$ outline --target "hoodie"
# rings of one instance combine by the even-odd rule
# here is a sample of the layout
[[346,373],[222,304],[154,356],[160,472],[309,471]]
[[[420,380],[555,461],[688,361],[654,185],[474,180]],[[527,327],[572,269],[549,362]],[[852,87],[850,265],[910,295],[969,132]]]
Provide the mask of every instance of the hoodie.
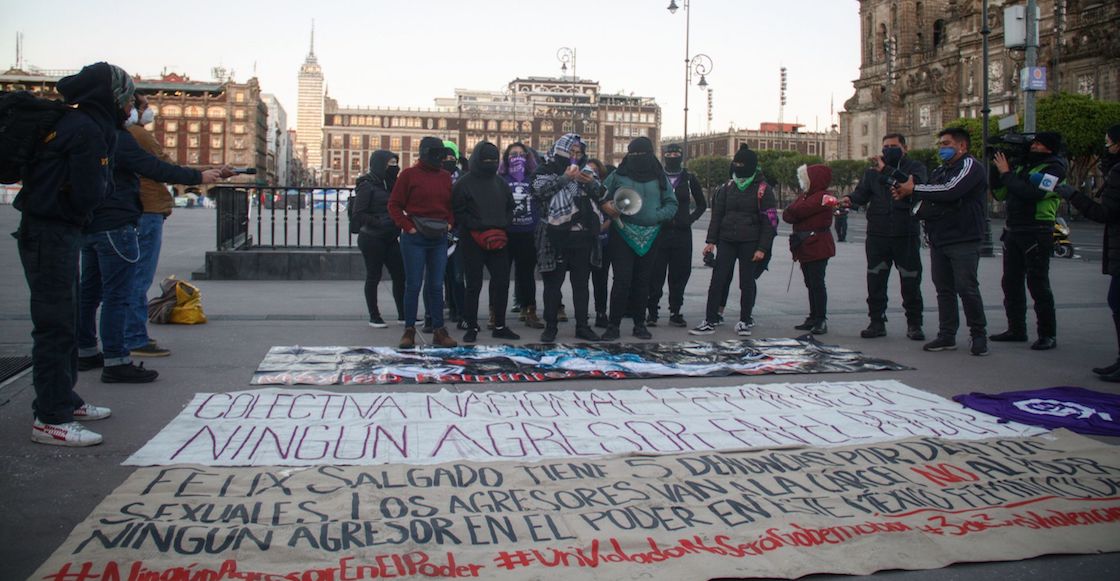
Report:
[[89,221],[91,212],[113,190],[112,169],[120,118],[117,93],[126,92],[131,99],[131,82],[125,74],[122,81],[120,69],[105,62],[85,66],[78,74],[65,77],[58,82],[57,89],[66,103],[75,107],[75,111],[64,115],[54,127],[54,137],[47,142],[39,160],[32,164],[13,205],[27,217],[82,227]]
[[801,179],[808,182],[808,186],[783,213],[782,217],[785,222],[792,224],[794,233],[804,232],[802,242],[793,252],[793,259],[802,263],[828,259],[836,254],[836,247],[831,231],[833,216],[833,207],[823,204],[824,198],[831,183],[832,171],[827,165],[801,166],[798,171]]
[[385,150],[376,150],[371,154],[368,173],[359,177],[356,184],[353,218],[359,225],[362,233],[385,236],[391,238],[399,235],[399,229],[389,215],[388,206],[391,191],[396,179],[388,180],[386,173],[390,159],[399,159],[398,154]]
[[453,188],[452,204],[457,224],[469,231],[482,231],[490,229],[507,229],[512,222],[513,216],[514,202],[511,190],[505,179],[497,175],[500,156],[497,146],[487,141],[482,141],[476,145],[469,159],[469,171],[458,179]]

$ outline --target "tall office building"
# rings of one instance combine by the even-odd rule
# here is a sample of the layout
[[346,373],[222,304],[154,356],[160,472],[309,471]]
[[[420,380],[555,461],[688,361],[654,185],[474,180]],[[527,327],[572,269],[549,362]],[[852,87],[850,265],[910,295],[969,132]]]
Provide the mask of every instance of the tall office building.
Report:
[[323,74],[314,52],[314,27],[312,26],[310,50],[299,72],[298,78],[297,135],[298,150],[305,152],[306,157],[302,160],[306,166],[314,171],[322,167],[324,84]]

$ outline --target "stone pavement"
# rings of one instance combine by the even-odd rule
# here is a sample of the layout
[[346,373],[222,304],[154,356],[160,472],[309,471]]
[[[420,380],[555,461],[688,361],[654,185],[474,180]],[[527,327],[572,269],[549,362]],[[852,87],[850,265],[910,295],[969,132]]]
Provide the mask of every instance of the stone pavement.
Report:
[[[199,391],[246,390],[252,372],[271,345],[286,344],[319,345],[396,345],[401,327],[373,331],[366,324],[361,282],[242,282],[198,281],[210,323],[202,326],[151,326],[152,336],[174,351],[172,357],[145,362],[162,373],[157,383],[136,386],[100,384],[96,371],[83,374],[77,388],[90,402],[114,408],[113,417],[95,426],[106,437],[103,445],[83,450],[32,445],[28,437],[33,390],[27,374],[0,387],[0,516],[0,579],[25,579],[102,499],[133,471],[119,464],[155,434]],[[1073,223],[1074,238],[1082,258],[1052,261],[1051,277],[1059,307],[1058,350],[1034,353],[1024,344],[993,344],[990,358],[969,357],[966,336],[957,337],[964,349],[942,353],[924,353],[919,342],[906,341],[895,272],[892,279],[889,337],[865,341],[857,335],[866,325],[862,214],[851,214],[849,239],[829,265],[830,333],[821,339],[914,367],[912,371],[812,377],[816,380],[892,379],[947,397],[968,391],[1000,391],[1070,384],[1117,393],[1117,386],[1100,382],[1087,370],[1115,359],[1116,347],[1105,297],[1108,280],[1100,274],[1101,227],[1083,222]],[[964,564],[933,571],[879,573],[880,577],[913,579],[1048,578],[1055,579],[1120,578],[1120,554],[1042,557],[1014,563]],[[807,294],[797,271],[787,293],[791,263],[783,235],[778,238],[770,271],[760,281],[754,337],[790,337],[801,334],[791,328],[807,314]],[[184,278],[201,267],[203,253],[213,245],[213,210],[177,210],[167,223],[158,279],[172,273]],[[0,354],[29,353],[31,326],[27,308],[28,296],[14,242],[5,236],[0,256]],[[518,384],[517,390],[536,390],[733,385],[745,382],[741,377]],[[990,333],[1004,330],[999,258],[982,260],[980,273]],[[698,224],[693,275],[688,286],[684,316],[693,325],[702,317],[710,271],[698,260],[703,237]],[[935,297],[927,272],[923,283],[927,335],[936,333]],[[410,385],[378,388],[385,391],[467,390],[471,385]],[[652,329],[655,341],[686,340],[688,330],[661,326]],[[15,231],[19,215],[9,206],[0,206],[0,233]],[[538,333],[513,323],[525,342],[536,342]],[[762,376],[751,382],[783,382],[797,379],[786,376]],[[734,338],[731,326],[724,326],[711,340]],[[561,325],[560,340],[571,339],[574,328],[571,323]],[[737,292],[733,294],[727,317],[735,321]],[[383,284],[383,306],[392,303]]]

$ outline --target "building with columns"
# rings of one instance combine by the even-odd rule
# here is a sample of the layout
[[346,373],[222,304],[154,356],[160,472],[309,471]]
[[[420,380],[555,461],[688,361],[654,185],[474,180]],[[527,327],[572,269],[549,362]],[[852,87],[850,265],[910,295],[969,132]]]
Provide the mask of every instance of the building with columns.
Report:
[[[689,135],[687,157],[692,158],[708,156],[732,157],[742,144],[746,144],[753,150],[795,151],[801,154],[819,156],[825,161],[839,160],[839,149],[840,137],[836,128],[823,132],[801,132],[801,124],[763,122],[758,129],[730,129],[724,132]],[[683,144],[683,139],[678,136],[664,138],[663,144],[672,143]]]
[[[877,152],[884,133],[899,132],[907,136],[912,147],[933,148],[938,130],[955,118],[980,118],[983,99],[982,0],[859,0],[861,31],[861,75],[854,82],[855,91],[840,115],[840,157],[859,160]],[[1113,0],[1037,0],[1040,12],[1038,65],[1047,67],[1049,90],[1085,94],[1101,100],[1120,100],[1120,2]],[[989,98],[992,119],[1021,113],[1023,100],[1019,76],[1025,60],[1024,51],[1004,48],[1003,7],[1026,4],[1023,0],[989,0]]]

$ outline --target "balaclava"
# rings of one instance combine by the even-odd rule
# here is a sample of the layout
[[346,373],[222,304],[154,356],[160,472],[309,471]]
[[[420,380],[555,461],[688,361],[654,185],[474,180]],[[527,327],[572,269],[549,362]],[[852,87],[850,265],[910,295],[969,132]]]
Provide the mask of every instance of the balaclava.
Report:
[[[666,173],[673,175],[679,174],[683,170],[683,150],[681,145],[675,143],[666,146],[664,150],[663,161]],[[680,157],[671,157],[666,154],[670,153],[678,153],[682,154]]]

